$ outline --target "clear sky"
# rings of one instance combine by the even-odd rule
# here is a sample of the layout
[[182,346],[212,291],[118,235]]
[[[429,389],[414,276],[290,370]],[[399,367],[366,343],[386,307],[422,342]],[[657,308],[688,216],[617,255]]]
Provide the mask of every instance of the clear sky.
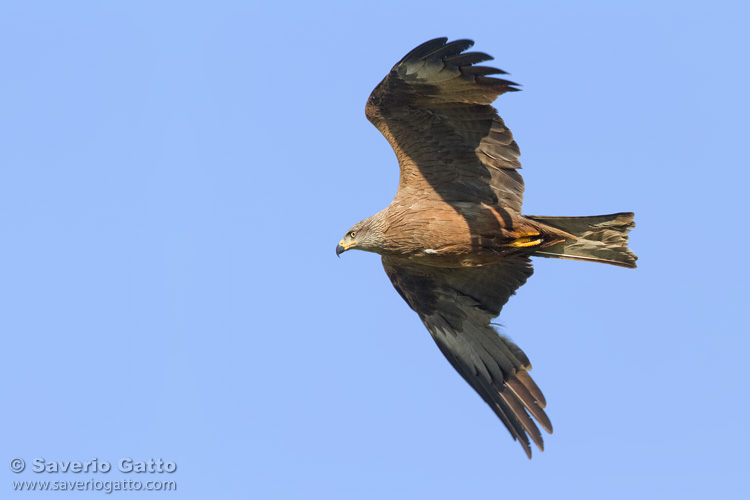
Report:
[[[335,499],[432,498],[735,498],[747,488],[748,443],[748,223],[748,7],[742,2],[507,2],[272,2],[3,2],[0,10],[0,387],[3,407],[0,441],[3,499],[34,496],[11,491],[11,480],[175,480],[176,493],[118,493],[125,498],[308,498]],[[363,113],[366,97],[396,61],[414,46],[436,36],[472,39],[524,88],[495,102],[520,146],[526,184],[525,213],[540,215],[590,215],[630,210],[637,214],[630,245],[640,257],[638,270],[536,258],[536,273],[504,309],[500,322],[530,358],[556,431],[530,462],[491,411],[448,364],[419,320],[392,288],[376,255],[354,252],[335,258],[335,245],[350,226],[386,206],[394,196],[399,172],[394,154]],[[46,474],[29,470],[37,457],[55,461],[105,461],[162,459],[178,464],[174,474]],[[27,471],[14,475],[6,464],[16,457],[26,460]]]

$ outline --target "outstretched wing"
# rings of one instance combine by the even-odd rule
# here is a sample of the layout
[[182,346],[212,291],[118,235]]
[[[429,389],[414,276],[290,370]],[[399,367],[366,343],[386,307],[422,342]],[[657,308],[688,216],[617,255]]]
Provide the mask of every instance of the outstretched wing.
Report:
[[500,335],[490,324],[490,320],[498,316],[503,306],[519,287],[523,285],[533,272],[530,260],[526,257],[513,257],[496,264],[482,267],[446,268],[419,265],[406,260],[384,257],[383,264],[386,272],[395,288],[413,310],[417,312],[440,349],[453,366],[495,412],[515,439],[519,441],[530,459],[531,453],[529,438],[543,451],[542,435],[531,416],[548,432],[552,432],[551,422],[543,410],[546,404],[543,395],[527,372],[532,367],[523,351],[508,339]]
[[400,179],[397,197],[436,196],[447,202],[475,202],[502,206],[520,213],[524,188],[522,177],[518,172],[520,151],[510,132],[491,104],[501,93],[518,90],[513,82],[488,76],[505,73],[499,69],[474,65],[493,58],[481,52],[462,53],[474,44],[472,40],[459,40],[447,43],[447,38],[439,38],[427,42],[414,49],[397,64],[371,94],[366,107],[366,115],[388,140],[396,153],[400,164]]

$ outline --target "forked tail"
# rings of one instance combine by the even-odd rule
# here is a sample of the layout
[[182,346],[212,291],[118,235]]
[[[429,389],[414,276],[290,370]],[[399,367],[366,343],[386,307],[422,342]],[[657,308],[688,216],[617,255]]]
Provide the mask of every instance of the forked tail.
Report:
[[633,213],[618,213],[608,215],[581,217],[526,216],[532,220],[573,235],[577,239],[569,239],[543,247],[532,254],[544,257],[599,262],[635,269],[637,257],[627,246],[628,242],[628,231],[634,227]]

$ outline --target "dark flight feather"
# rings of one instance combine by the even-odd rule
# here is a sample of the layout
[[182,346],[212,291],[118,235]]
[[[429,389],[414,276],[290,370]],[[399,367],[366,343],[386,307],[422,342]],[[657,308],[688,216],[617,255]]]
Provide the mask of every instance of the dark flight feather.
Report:
[[499,334],[490,324],[491,320],[499,315],[503,306],[533,272],[529,259],[525,257],[511,258],[489,266],[461,268],[441,268],[420,265],[405,260],[383,257],[383,266],[396,290],[420,317],[440,349],[453,366],[489,405],[530,457],[529,437],[543,451],[543,442],[541,433],[531,417],[535,418],[546,431],[552,432],[552,426],[543,409],[543,397],[527,373],[530,365],[526,356],[514,343]]

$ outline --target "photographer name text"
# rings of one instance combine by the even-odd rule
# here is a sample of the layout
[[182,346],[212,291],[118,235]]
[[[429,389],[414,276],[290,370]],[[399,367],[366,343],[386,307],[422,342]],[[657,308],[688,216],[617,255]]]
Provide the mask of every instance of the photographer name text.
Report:
[[[109,473],[112,469],[112,463],[94,458],[88,461],[55,461],[42,458],[34,458],[27,469],[37,473]],[[164,473],[171,474],[177,470],[177,463],[161,459],[135,460],[129,457],[123,457],[116,462],[117,470],[123,473]],[[14,459],[11,464],[11,469],[15,472],[21,472],[25,467],[22,459]]]

